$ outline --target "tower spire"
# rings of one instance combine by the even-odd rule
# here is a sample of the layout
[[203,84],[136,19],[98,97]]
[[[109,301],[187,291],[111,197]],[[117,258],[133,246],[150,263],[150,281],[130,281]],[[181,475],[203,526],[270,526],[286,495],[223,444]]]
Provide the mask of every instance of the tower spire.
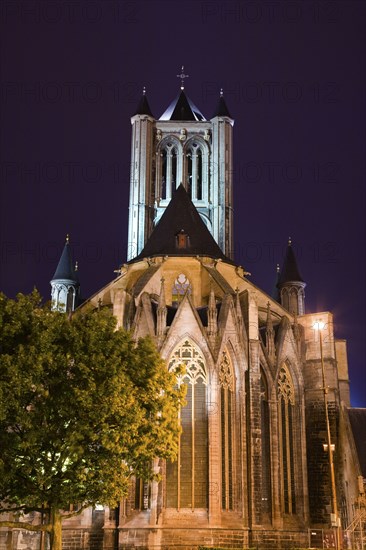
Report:
[[73,311],[78,304],[79,290],[79,284],[77,272],[78,270],[78,264],[76,263],[74,268],[70,245],[70,237],[67,233],[65,244],[55,272],[51,281],[51,291],[52,309],[55,310],[69,313]]
[[164,278],[161,278],[161,282],[160,293],[158,301],[157,316],[157,336],[161,338],[164,334],[166,326],[167,314],[166,300],[165,295]]
[[214,339],[216,335],[217,331],[217,313],[215,296],[214,291],[212,285],[211,286],[208,305],[208,325],[207,330],[208,336],[212,339]]
[[140,115],[146,115],[154,119],[154,115],[153,115],[149,105],[146,93],[146,88],[147,87],[143,86],[142,95],[139,102],[135,112],[133,116]]
[[292,244],[292,240],[290,236],[289,238],[282,269],[279,275],[278,283],[276,285],[280,293],[280,299],[281,305],[294,315],[303,315],[305,312],[305,296],[304,291],[306,284],[300,274],[296,258]]
[[233,121],[233,120],[226,104],[224,97],[224,91],[222,87],[220,90],[220,94],[216,109],[212,118],[219,117],[225,117]]
[[243,319],[241,307],[240,303],[239,288],[236,288],[235,292],[236,292],[235,302],[235,306],[236,310],[237,318],[239,325],[239,330],[241,331],[243,327]]

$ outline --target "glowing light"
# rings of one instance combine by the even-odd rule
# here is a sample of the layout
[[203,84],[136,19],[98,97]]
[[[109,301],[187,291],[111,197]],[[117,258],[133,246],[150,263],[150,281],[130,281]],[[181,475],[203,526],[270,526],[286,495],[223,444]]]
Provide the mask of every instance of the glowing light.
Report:
[[313,328],[316,330],[322,331],[324,329],[325,325],[325,323],[323,321],[319,320],[314,323]]

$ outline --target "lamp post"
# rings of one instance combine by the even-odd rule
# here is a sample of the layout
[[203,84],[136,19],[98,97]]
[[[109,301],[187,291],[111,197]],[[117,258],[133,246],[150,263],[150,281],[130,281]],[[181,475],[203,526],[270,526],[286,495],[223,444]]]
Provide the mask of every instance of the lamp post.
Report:
[[325,372],[323,354],[323,347],[322,332],[325,326],[323,321],[317,320],[312,327],[319,332],[320,352],[322,376],[322,386],[324,398],[324,402],[327,437],[327,443],[323,448],[328,451],[329,466],[331,483],[331,501],[332,503],[331,524],[335,529],[335,541],[336,549],[340,550],[340,540],[337,498],[333,454],[335,447],[331,442],[331,436],[329,419],[327,394],[328,392],[325,379]]

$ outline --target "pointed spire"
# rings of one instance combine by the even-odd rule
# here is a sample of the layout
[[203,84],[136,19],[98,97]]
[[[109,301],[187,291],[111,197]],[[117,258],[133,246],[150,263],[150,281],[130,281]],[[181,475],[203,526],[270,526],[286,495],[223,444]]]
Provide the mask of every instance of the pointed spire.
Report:
[[144,85],[142,95],[139,102],[136,110],[133,116],[138,115],[147,115],[153,118],[154,118],[154,116],[151,111],[147,98],[146,93],[146,88]]
[[215,296],[214,291],[212,285],[211,286],[208,305],[208,323],[207,332],[209,337],[215,337],[217,332],[217,312]]
[[216,303],[214,291],[212,285],[211,286],[210,290],[209,301],[208,306],[210,310],[215,310],[216,312]]
[[55,310],[70,313],[73,311],[78,304],[79,298],[79,281],[77,271],[77,263],[74,269],[70,245],[70,237],[67,233],[65,244],[55,272],[50,282],[51,286],[51,291],[52,309]]
[[235,305],[237,317],[239,325],[240,330],[241,329],[243,325],[243,319],[241,307],[240,302],[239,290],[238,286],[235,290],[236,294],[235,301]]
[[159,297],[158,304],[158,308],[165,308],[166,306],[165,290],[165,286],[164,284],[165,280],[162,276],[161,280],[161,284]]
[[169,120],[182,121],[204,121],[206,120],[203,114],[185,93],[186,92],[182,89],[179,94],[171,103],[159,119],[165,121]]
[[273,324],[272,319],[270,307],[270,303],[268,300],[267,305],[267,312],[266,329],[267,333],[272,333],[274,332],[273,328]]
[[277,286],[280,292],[280,304],[284,307],[293,315],[303,315],[305,312],[305,296],[304,291],[306,284],[300,274],[292,244],[292,240],[290,236],[288,239],[288,243],[282,268],[278,281]]
[[220,91],[220,95],[219,100],[212,118],[218,117],[227,117],[233,120],[231,115],[228,109],[225,101],[224,96],[223,88],[221,88]]
[[280,266],[277,262],[276,267],[276,273],[274,285],[271,293],[271,297],[279,303],[280,303],[280,294],[278,286],[279,285],[280,275]]
[[157,325],[156,332],[158,337],[163,336],[166,328],[167,315],[167,311],[165,293],[164,279],[162,276],[161,281],[160,293],[159,295],[157,313]]
[[70,238],[69,234],[67,234],[65,243],[64,248],[52,280],[52,281],[59,280],[68,280],[72,282],[77,282],[77,280],[74,269],[73,264],[70,246]]
[[274,336],[275,334],[273,326],[272,317],[270,307],[270,301],[267,304],[267,309],[266,332],[266,348],[269,359],[273,365],[275,358],[275,354],[276,356],[275,347]]
[[279,280],[279,284],[281,285],[288,282],[304,282],[300,274],[295,255],[292,245],[292,240],[290,236],[288,239],[288,243],[282,268]]

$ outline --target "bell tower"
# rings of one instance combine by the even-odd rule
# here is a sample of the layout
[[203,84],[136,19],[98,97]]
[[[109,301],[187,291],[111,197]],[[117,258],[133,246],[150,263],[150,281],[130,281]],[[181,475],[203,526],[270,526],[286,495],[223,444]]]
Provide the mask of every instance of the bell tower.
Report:
[[232,192],[232,130],[234,122],[228,110],[221,90],[218,104],[212,118],[208,120],[185,93],[185,80],[188,76],[182,66],[181,73],[177,76],[180,80],[180,91],[158,120],[154,118],[144,91],[136,112],[131,119],[132,129],[128,254],[129,261],[141,252],[153,229],[158,223],[177,188],[182,184],[207,227],[223,252],[229,258],[233,258],[233,215]]

